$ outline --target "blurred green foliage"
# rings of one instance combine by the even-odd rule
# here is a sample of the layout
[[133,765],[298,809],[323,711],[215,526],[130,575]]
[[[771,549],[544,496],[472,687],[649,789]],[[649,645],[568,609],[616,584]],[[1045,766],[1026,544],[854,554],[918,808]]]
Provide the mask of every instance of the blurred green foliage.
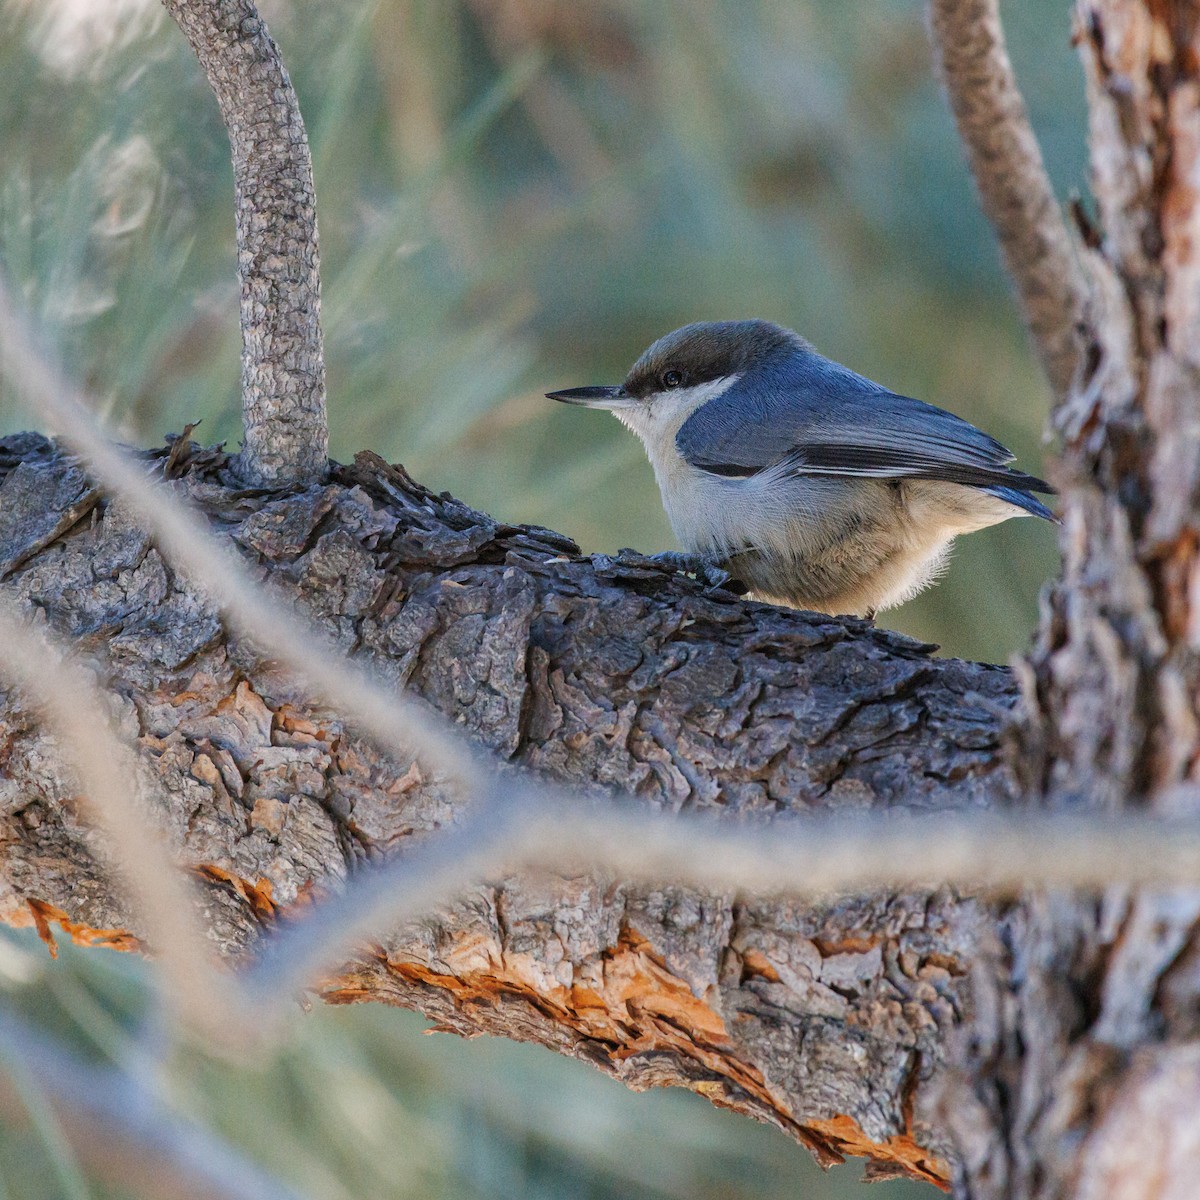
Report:
[[[932,72],[919,0],[592,0],[263,0],[297,88],[313,145],[321,225],[332,447],[340,459],[365,446],[407,465],[416,477],[508,520],[544,523],[574,535],[587,551],[672,545],[651,473],[635,440],[605,415],[564,409],[541,398],[547,387],[617,380],[648,341],[688,320],[763,315],[800,329],[827,353],[896,389],[953,409],[998,435],[1037,471],[1048,392],[1024,342]],[[146,444],[199,418],[207,440],[238,440],[238,345],[230,166],[215,103],[183,40],[153,0],[8,0],[0,9],[0,262],[123,437]],[[416,1050],[412,1022],[384,1012],[323,1015],[311,1039],[238,1087],[272,1123],[271,1144],[296,1146],[320,1195],[410,1194],[350,1184],[344,1139],[389,1162],[401,1143],[413,1195],[775,1195],[795,1189],[804,1155],[775,1134],[711,1113],[685,1096],[638,1100],[547,1055],[501,1047]],[[1053,530],[1029,520],[965,538],[946,581],[885,621],[956,653],[1000,661],[1023,648],[1035,620],[1038,589],[1057,564]],[[1083,106],[1063,0],[1006,0],[1010,45],[1060,195],[1084,185]],[[565,1116],[578,1103],[602,1113],[629,1156],[583,1144]],[[329,1134],[306,1133],[343,1060],[356,1072]],[[350,1132],[362,1096],[377,1096],[387,1121]],[[718,1158],[757,1177],[740,1192],[713,1164]],[[235,1103],[210,1084],[195,1084],[218,1116]],[[0,430],[31,424],[6,394]],[[289,1113],[272,1109],[266,1095],[288,1095]]]

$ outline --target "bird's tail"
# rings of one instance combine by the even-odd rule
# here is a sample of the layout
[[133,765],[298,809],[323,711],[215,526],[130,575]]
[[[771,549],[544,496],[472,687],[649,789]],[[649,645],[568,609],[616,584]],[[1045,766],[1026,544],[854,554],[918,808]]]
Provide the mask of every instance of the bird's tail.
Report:
[[1013,505],[1032,515],[1040,517],[1056,524],[1060,523],[1059,518],[1044,504],[1029,491],[1014,487],[993,486],[985,489],[988,493]]

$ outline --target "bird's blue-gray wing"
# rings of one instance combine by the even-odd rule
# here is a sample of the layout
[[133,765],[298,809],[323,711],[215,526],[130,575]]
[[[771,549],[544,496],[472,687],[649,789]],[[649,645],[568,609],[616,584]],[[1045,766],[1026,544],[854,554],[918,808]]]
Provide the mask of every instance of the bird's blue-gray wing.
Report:
[[1014,456],[995,439],[949,412],[892,392],[812,351],[766,367],[700,407],[681,427],[676,440],[679,451],[692,465],[715,474],[746,477],[773,466],[798,474],[934,479],[988,488],[1052,491],[1041,479],[1006,467]]

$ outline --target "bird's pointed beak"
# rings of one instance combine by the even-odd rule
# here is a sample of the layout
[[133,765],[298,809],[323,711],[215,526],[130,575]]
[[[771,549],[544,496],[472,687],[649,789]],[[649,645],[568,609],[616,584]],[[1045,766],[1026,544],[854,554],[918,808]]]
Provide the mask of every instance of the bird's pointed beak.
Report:
[[629,407],[636,403],[635,399],[627,394],[622,385],[608,385],[604,386],[586,386],[561,390],[545,394],[548,398],[566,403],[598,409],[606,409],[611,410]]

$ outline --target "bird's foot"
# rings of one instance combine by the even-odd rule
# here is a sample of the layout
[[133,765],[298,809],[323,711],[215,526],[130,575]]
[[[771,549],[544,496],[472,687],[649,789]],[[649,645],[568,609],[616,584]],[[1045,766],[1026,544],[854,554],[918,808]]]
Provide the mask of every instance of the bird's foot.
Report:
[[673,551],[665,551],[647,555],[627,548],[620,550],[616,555],[594,554],[590,558],[598,569],[608,572],[622,568],[632,577],[654,568],[665,568],[671,571],[692,576],[707,590],[723,590],[734,595],[744,595],[749,589],[734,577],[716,560]]
[[625,549],[619,552],[618,559],[630,557],[643,558],[682,574],[691,575],[706,588],[726,590],[735,594],[744,594],[746,587],[738,581],[718,562],[701,556],[672,551],[665,551],[643,556],[634,551]]
[[701,556],[673,551],[662,551],[647,556],[653,561],[677,573],[691,575],[708,587],[722,587],[733,578],[722,566]]

